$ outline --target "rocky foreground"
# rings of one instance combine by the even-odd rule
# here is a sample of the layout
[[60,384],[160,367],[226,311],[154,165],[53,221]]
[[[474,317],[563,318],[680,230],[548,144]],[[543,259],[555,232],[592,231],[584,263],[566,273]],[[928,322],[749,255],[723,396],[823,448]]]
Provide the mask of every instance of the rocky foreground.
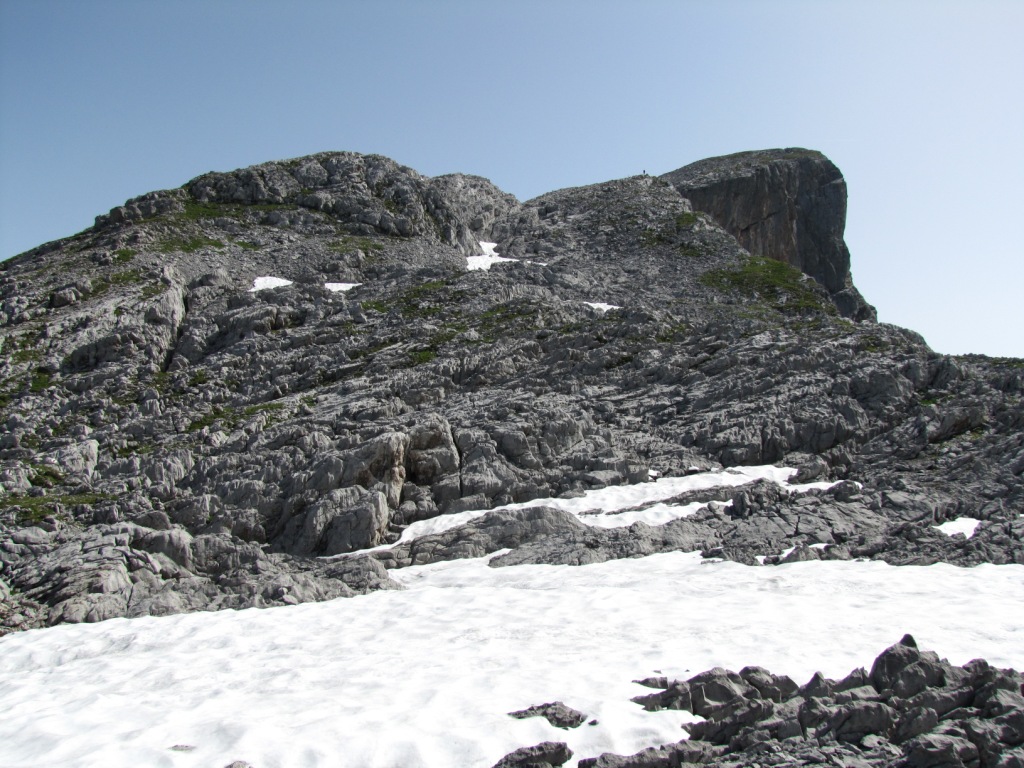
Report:
[[[706,160],[660,177],[639,176],[518,201],[481,178],[455,174],[429,179],[386,158],[336,152],[198,177],[179,189],[146,194],[98,218],[94,227],[0,264],[0,597],[0,632],[115,617],[290,604],[395,588],[389,569],[510,549],[492,564],[583,563],[680,549],[770,567],[789,549],[789,558],[874,558],[897,564],[1024,563],[1024,360],[937,355],[912,331],[874,322],[874,311],[854,288],[843,233],[847,189],[837,168],[816,151],[772,150]],[[700,513],[665,525],[596,530],[538,500],[728,466],[773,463],[794,467],[799,481],[829,480],[833,487],[796,495],[768,482],[698,494]],[[465,510],[496,510],[464,527],[387,549],[411,523]],[[963,516],[981,521],[972,536],[948,536],[934,526]],[[506,260],[472,270],[484,242]],[[291,282],[261,290],[265,276]],[[525,511],[500,506],[538,499]]]
[[[703,672],[685,681],[668,681],[663,678],[638,681],[660,692],[633,699],[648,709],[683,709],[705,718],[689,727],[689,738],[630,756],[608,754],[579,761],[580,768],[669,768],[699,763],[724,768],[820,765],[870,767],[932,768],[939,766],[977,766],[981,768],[1016,768],[1024,764],[1024,677],[1014,670],[999,670],[978,659],[959,668],[918,647],[909,635],[877,657],[869,671],[860,667],[838,682],[817,674],[803,686],[759,667],[746,667],[738,673],[718,668]],[[493,768],[540,768],[565,764],[573,755],[564,742],[546,742],[509,753]],[[556,702],[509,714],[513,717],[543,716],[557,728],[581,727],[588,717]]]

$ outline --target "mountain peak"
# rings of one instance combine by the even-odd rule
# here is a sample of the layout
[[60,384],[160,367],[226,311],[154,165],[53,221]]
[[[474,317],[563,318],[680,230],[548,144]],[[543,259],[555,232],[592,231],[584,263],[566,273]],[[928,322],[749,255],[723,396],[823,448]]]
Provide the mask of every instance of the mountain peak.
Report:
[[750,252],[790,264],[814,278],[826,288],[842,314],[857,320],[876,320],[875,309],[867,304],[853,284],[850,269],[850,255],[843,238],[847,206],[847,186],[839,169],[821,152],[797,148],[743,152],[699,161],[663,175],[698,210],[708,213]]
[[[1020,498],[1019,447],[1021,372],[1014,362],[937,356],[911,331],[874,323],[849,281],[847,253],[841,239],[846,187],[836,168],[817,152],[778,150],[711,159],[658,178],[644,175],[555,191],[521,202],[479,177],[454,174],[429,178],[382,156],[332,152],[196,177],[181,188],[142,195],[98,218],[96,227],[5,261],[0,277],[0,553],[14,608],[0,615],[0,628],[323,599],[396,586],[387,571],[433,560],[511,549],[500,561],[581,563],[674,550],[700,550],[748,564],[819,557],[812,544],[835,544],[835,555],[913,561],[920,553],[887,526],[911,526],[937,560],[975,563],[982,549],[958,548],[928,526],[954,509],[999,517]],[[615,518],[659,526],[593,531],[585,509],[566,514],[564,504],[590,491],[700,475],[671,496],[672,526],[644,507]],[[984,557],[1013,559],[1016,539],[992,536]],[[976,510],[979,488],[1008,506]],[[818,496],[787,485],[792,472],[800,483],[824,483]],[[160,567],[144,577],[135,572],[151,561]]]

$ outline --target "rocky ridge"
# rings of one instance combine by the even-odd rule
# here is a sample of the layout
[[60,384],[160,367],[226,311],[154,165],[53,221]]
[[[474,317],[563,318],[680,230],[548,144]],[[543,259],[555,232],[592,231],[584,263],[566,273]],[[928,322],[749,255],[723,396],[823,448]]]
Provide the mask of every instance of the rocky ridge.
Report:
[[[895,564],[1024,562],[1024,364],[1021,360],[939,356],[911,331],[879,323],[852,283],[843,231],[846,189],[838,170],[818,152],[777,150],[703,161],[660,177],[641,176],[555,192],[521,203],[483,179],[458,174],[430,179],[383,157],[334,152],[198,177],[177,190],[149,193],[98,217],[93,228],[4,262],[0,274],[0,632],[62,622],[323,600],[396,586],[387,569],[508,549],[492,566],[541,561],[578,564],[679,549],[769,566],[784,558],[879,558]],[[832,488],[795,495],[769,482],[703,493],[700,513],[662,526],[594,529],[542,502],[546,498],[720,467],[771,463],[794,466],[801,481],[830,480]],[[460,528],[396,544],[411,523],[468,510],[495,510]],[[482,242],[495,243],[502,260],[486,271],[466,268]],[[981,521],[972,537],[945,535],[934,526],[964,516]],[[263,275],[292,281],[275,289],[250,290]],[[528,509],[502,510],[503,505],[533,501]]]

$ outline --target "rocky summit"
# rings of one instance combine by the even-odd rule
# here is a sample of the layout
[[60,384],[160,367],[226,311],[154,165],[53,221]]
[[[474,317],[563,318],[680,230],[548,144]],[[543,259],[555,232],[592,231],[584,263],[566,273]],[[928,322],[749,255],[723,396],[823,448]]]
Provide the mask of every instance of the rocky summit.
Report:
[[[882,323],[854,285],[843,235],[847,189],[838,168],[818,152],[789,148],[708,159],[658,177],[645,175],[553,192],[522,203],[480,177],[456,174],[429,178],[384,157],[340,151],[201,176],[177,189],[148,193],[99,216],[91,228],[0,264],[0,632],[62,623],[317,601],[397,587],[391,569],[506,550],[490,564],[595,562],[680,549],[765,567],[796,559],[880,559],[893,564],[1024,563],[1024,360],[937,354],[914,332]],[[662,524],[595,529],[544,500],[577,497],[590,490],[733,467],[769,464],[793,468],[802,493],[767,479],[688,493],[697,513]],[[467,511],[488,511],[465,525],[402,539],[409,525]],[[948,535],[939,525],[965,517],[977,524],[972,535]]]

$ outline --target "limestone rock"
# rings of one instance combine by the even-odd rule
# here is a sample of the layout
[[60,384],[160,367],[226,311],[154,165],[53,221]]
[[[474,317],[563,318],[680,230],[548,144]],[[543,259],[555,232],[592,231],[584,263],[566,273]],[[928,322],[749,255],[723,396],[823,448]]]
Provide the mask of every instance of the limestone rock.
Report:
[[571,758],[573,753],[564,742],[543,742],[534,746],[520,748],[510,753],[494,764],[493,768],[543,768],[547,766],[561,766]]
[[[893,564],[1024,563],[1024,374],[1018,361],[936,354],[914,332],[875,322],[849,282],[849,255],[841,241],[846,187],[836,167],[816,152],[777,150],[713,159],[658,178],[645,175],[551,192],[521,203],[478,176],[428,177],[381,156],[331,152],[198,177],[178,189],[141,195],[97,219],[96,227],[5,261],[0,276],[0,560],[12,607],[0,624],[13,630],[58,621],[290,603],[395,586],[383,569],[510,550],[490,562],[495,567],[524,563],[582,564],[680,549],[765,567],[803,559],[877,558]],[[660,526],[597,529],[544,505],[543,499],[735,465],[767,463],[795,467],[794,481],[838,484],[791,494],[768,482],[699,491],[671,501],[704,505],[695,515]],[[935,661],[921,657],[885,684],[913,699],[934,690]],[[460,528],[398,544],[408,526],[444,514],[491,511]],[[484,240],[506,260],[485,271],[467,269]],[[948,537],[936,525],[962,517],[979,520],[973,535]],[[919,705],[940,714],[961,698],[955,688]],[[257,277],[290,280],[278,288],[255,290]],[[536,502],[511,513],[504,505]]]
[[814,278],[838,299],[843,314],[856,319],[874,319],[875,313],[854,288],[850,274],[850,255],[843,241],[847,204],[846,184],[838,168],[820,153],[801,149],[785,149],[742,153],[699,161],[662,176],[699,210],[709,213],[750,252],[788,263]]
[[562,702],[558,701],[535,706],[522,710],[509,713],[512,718],[521,719],[538,716],[545,718],[552,726],[564,729],[575,728],[583,724],[587,719],[586,715],[566,705]]
[[[730,767],[750,754],[773,755],[789,763],[801,765],[827,763],[866,766],[999,766],[1024,740],[1024,699],[1020,688],[1024,678],[1014,670],[995,670],[979,660],[957,668],[929,651],[920,652],[909,634],[875,658],[870,675],[871,685],[863,685],[870,677],[860,668],[841,681],[831,681],[818,674],[799,689],[787,678],[777,678],[761,668],[746,668],[739,675],[723,669],[712,669],[684,681],[652,680],[642,682],[664,690],[633,699],[647,709],[671,708],[688,710],[706,719],[688,726],[689,740],[645,750],[632,756],[604,755],[579,761],[580,765],[618,767],[673,766],[691,762]],[[933,673],[907,676],[922,661]],[[914,678],[917,692],[908,696],[907,681]],[[922,702],[939,702],[943,716]],[[994,702],[986,710],[983,701]]]

